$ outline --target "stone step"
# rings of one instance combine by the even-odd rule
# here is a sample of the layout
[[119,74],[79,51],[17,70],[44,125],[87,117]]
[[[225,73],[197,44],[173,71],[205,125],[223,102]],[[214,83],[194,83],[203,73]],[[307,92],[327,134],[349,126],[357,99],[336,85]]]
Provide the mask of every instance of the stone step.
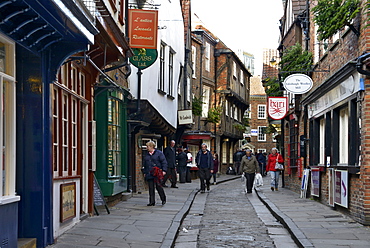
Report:
[[19,238],[18,241],[18,248],[36,248],[36,238]]

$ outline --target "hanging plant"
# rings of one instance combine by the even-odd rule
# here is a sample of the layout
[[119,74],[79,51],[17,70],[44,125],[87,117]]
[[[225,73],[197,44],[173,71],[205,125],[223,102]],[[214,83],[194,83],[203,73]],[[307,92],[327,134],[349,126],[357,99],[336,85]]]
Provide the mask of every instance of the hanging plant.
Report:
[[352,21],[360,11],[360,0],[318,0],[317,6],[312,9],[314,16],[314,20],[318,26],[318,31],[317,29],[318,36],[318,40],[322,41],[327,39],[331,37],[340,30],[346,26],[350,27],[352,31],[359,35],[358,31],[355,29],[351,23]]
[[301,44],[297,43],[296,44],[290,47],[286,50],[281,58],[280,64],[281,70],[281,79],[283,80],[288,76],[294,73],[306,73],[311,72],[313,63],[313,55],[311,52],[307,51],[302,48]]
[[222,108],[219,105],[218,107],[212,108],[209,109],[208,114],[207,121],[213,123],[218,123],[221,119]]
[[234,128],[240,131],[244,132],[247,128],[245,125],[239,124],[234,124],[234,126],[233,124]]
[[280,84],[277,78],[266,78],[263,83],[263,84],[265,88],[265,93],[266,91],[267,96],[272,97],[276,97],[283,96],[283,92],[284,91],[280,90]]
[[197,116],[201,116],[202,114],[202,105],[204,102],[202,101],[202,97],[196,98],[198,97],[194,97],[192,100],[192,111],[193,115]]

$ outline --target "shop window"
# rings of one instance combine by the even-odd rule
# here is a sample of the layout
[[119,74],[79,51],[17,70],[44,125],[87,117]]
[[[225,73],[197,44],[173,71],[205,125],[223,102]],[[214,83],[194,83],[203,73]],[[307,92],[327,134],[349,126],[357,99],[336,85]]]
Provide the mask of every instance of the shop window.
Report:
[[122,163],[121,165],[122,157],[121,143],[122,135],[122,125],[121,121],[122,115],[121,111],[122,107],[119,100],[110,96],[108,104],[108,177],[112,178],[121,176],[121,171]]
[[295,119],[291,120],[290,119],[289,125],[290,129],[289,130],[289,144],[290,150],[289,155],[291,169],[297,166],[297,161],[299,157],[298,150],[299,143],[298,136],[298,124]]
[[258,119],[266,119],[266,105],[258,105]]
[[230,143],[229,154],[229,164],[233,164],[233,158],[234,150],[233,152],[233,147]]
[[15,168],[16,164],[15,157],[16,159],[15,150],[16,145],[15,128],[16,119],[15,112],[16,114],[15,106],[16,108],[15,85],[16,80],[14,79],[15,71],[14,61],[15,55],[15,46],[13,42],[5,38],[0,35],[0,94],[1,98],[0,105],[1,112],[0,117],[0,146],[2,149],[2,158],[0,161],[0,201],[4,203],[11,202],[19,200],[19,197],[15,196]]
[[77,66],[73,65],[70,63],[66,63],[60,68],[57,79],[51,87],[52,96],[52,138],[53,142],[52,155],[52,165],[54,178],[58,178],[75,176],[79,174],[79,166],[82,165],[83,155],[82,149],[86,145],[83,139],[83,134],[87,124],[86,120],[83,116],[84,109],[88,101],[84,97],[86,94],[86,74]]
[[227,142],[223,142],[222,145],[222,163],[227,163]]
[[349,149],[348,151],[349,145],[348,147],[349,141],[349,137],[348,135],[349,131],[348,126],[349,128],[349,121],[348,123],[349,118],[349,114],[348,107],[341,109],[339,115],[339,163],[344,164],[348,164],[348,157]]
[[265,129],[266,131],[266,126],[258,126],[258,141],[266,141],[266,136]]

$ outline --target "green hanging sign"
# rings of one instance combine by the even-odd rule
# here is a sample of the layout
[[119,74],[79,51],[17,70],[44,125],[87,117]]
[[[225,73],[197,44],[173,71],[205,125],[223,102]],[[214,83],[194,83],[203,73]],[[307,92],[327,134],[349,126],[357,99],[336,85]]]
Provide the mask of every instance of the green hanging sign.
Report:
[[134,55],[135,56],[130,57],[130,62],[137,68],[142,70],[149,67],[150,66],[156,61],[158,54],[157,50],[155,49],[136,48],[132,48]]

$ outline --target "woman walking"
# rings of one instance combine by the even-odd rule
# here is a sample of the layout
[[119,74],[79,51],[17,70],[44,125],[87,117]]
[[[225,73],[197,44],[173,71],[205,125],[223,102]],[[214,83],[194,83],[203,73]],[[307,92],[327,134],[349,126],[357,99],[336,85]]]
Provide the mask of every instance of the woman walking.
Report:
[[149,202],[146,206],[155,206],[155,188],[159,195],[163,206],[166,202],[166,196],[162,186],[163,177],[166,173],[167,169],[167,162],[165,157],[163,153],[159,150],[155,149],[156,145],[154,141],[150,141],[146,143],[148,153],[144,158],[144,162],[143,171],[145,180],[148,182],[149,192]]
[[279,155],[277,148],[272,148],[271,153],[270,155],[269,153],[266,170],[268,172],[270,172],[271,180],[271,190],[274,191],[278,191],[278,187],[280,171],[275,169],[276,163],[276,162],[281,163],[285,162],[284,161],[283,156],[282,157],[280,153]]
[[252,154],[250,149],[247,149],[246,151],[246,155],[243,156],[241,162],[241,172],[244,173],[246,179],[246,183],[247,193],[252,193],[252,191],[255,175],[257,173],[259,173],[259,165],[257,160],[255,156],[253,155]]

